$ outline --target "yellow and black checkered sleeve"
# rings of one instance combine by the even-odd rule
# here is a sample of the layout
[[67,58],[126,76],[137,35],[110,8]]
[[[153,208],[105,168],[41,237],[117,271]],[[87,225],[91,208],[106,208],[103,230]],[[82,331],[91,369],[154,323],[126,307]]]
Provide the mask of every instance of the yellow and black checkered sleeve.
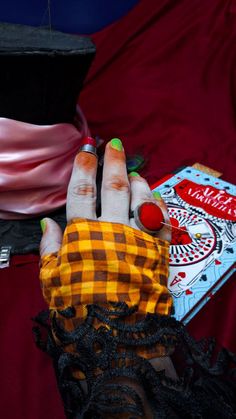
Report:
[[169,249],[168,243],[125,225],[117,223],[95,221],[84,219],[74,219],[67,226],[64,233],[62,245],[58,255],[54,254],[47,255],[42,258],[40,276],[43,294],[51,309],[63,309],[70,306],[76,306],[78,315],[85,316],[84,307],[89,304],[105,304],[111,302],[126,302],[128,306],[138,306],[138,314],[155,313],[169,315],[172,307],[172,299],[167,288]]

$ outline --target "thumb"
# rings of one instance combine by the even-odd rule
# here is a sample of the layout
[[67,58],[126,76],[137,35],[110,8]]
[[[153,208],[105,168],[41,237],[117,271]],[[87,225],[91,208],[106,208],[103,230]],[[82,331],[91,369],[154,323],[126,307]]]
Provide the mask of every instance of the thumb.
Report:
[[40,221],[41,227],[43,234],[40,244],[39,251],[40,249],[40,257],[42,257],[50,253],[58,252],[61,246],[62,242],[62,237],[63,237],[61,229],[57,223],[53,220],[49,218],[45,218]]

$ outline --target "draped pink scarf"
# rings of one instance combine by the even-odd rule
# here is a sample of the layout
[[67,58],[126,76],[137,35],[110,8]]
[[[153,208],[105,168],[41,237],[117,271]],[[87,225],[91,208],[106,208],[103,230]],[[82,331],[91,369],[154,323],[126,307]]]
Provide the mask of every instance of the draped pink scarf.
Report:
[[0,118],[0,219],[19,219],[28,218],[49,213],[64,205],[66,201],[67,188],[72,169],[74,158],[79,148],[82,137],[89,134],[86,120],[79,109],[79,121],[78,130],[73,124],[63,123],[52,125],[40,126],[4,118]]

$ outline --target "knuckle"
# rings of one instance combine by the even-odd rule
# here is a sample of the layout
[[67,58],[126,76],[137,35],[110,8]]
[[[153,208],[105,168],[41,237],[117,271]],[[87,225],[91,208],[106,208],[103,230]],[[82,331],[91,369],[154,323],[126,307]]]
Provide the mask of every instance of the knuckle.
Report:
[[106,190],[112,190],[124,192],[128,194],[130,191],[130,186],[129,182],[125,179],[121,177],[114,177],[116,178],[112,178],[107,181],[106,182],[104,186]]
[[81,184],[72,187],[70,192],[73,197],[77,197],[84,196],[94,198],[96,195],[96,189],[95,185],[86,183],[79,183]]

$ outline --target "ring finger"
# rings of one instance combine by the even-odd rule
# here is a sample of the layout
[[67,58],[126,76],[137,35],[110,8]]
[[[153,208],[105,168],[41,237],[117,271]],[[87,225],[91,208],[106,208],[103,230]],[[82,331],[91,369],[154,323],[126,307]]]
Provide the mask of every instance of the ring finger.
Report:
[[[168,226],[164,224],[162,228],[157,232],[156,237],[164,240],[171,241],[171,230],[167,208],[164,202],[161,197],[155,198],[148,184],[145,179],[140,176],[137,173],[129,174],[129,178],[131,187],[131,211],[134,211],[136,207],[137,207],[145,202],[150,202],[154,203],[159,206],[163,214],[164,222],[168,224]],[[133,228],[140,229],[137,225],[134,218],[131,218],[130,224]]]

